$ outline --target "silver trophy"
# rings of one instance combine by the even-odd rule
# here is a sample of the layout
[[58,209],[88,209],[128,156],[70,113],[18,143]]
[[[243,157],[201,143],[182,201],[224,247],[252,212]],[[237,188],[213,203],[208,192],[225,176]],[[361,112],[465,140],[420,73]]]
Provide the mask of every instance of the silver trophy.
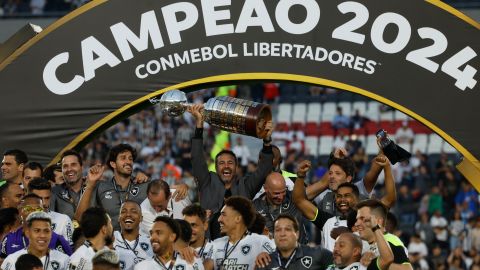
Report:
[[[271,109],[269,105],[241,99],[226,96],[210,98],[204,106],[203,113],[205,121],[211,125],[227,131],[261,138],[265,138],[267,132],[265,128],[266,123],[272,119]],[[192,105],[188,101],[185,93],[179,90],[172,90],[163,94],[159,102],[162,111],[172,117],[177,117],[181,115],[186,111],[187,107]]]

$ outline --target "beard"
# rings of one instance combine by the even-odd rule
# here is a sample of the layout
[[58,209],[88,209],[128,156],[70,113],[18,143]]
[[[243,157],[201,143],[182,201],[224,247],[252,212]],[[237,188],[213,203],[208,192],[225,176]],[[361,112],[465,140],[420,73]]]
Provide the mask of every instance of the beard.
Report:
[[114,235],[109,235],[111,236],[106,236],[104,240],[105,240],[105,246],[109,246],[113,244],[114,241],[113,236]]

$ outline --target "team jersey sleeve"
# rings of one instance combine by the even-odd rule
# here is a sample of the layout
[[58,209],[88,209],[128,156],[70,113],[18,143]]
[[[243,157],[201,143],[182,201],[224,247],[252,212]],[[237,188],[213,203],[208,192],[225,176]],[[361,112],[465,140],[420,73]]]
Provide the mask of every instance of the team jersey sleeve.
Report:
[[317,213],[314,219],[310,221],[317,227],[317,228],[321,230],[327,221],[329,219],[334,216],[330,214],[317,208]]
[[276,248],[275,243],[275,242],[271,240],[267,237],[262,235],[263,236],[261,240],[261,242],[262,250],[269,253],[270,254],[274,252]]
[[410,262],[403,246],[396,246],[392,244],[389,242],[392,252],[394,256],[394,262],[392,263],[400,264],[404,264],[408,263],[409,264]]
[[12,265],[14,269],[14,264],[13,260],[10,259],[12,258],[7,257],[3,262],[1,265],[1,269],[4,270],[12,270]]

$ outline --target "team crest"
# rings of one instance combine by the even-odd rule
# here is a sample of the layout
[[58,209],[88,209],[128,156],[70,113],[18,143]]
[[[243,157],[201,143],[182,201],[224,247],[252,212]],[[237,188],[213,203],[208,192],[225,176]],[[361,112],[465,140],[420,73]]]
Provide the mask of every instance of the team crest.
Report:
[[354,266],[350,268],[348,269],[350,270],[357,270],[360,268],[358,266]]
[[134,187],[130,192],[133,196],[137,196],[139,192],[139,187]]
[[244,245],[246,246],[242,246],[241,249],[242,253],[245,255],[246,255],[250,252],[251,248],[251,246],[249,245]]
[[289,208],[290,204],[290,202],[286,202],[288,203],[284,203],[282,207],[283,207],[284,210],[287,210]]
[[56,224],[54,223],[52,223],[51,228],[52,226],[52,231],[54,231],[56,227]]
[[307,268],[311,268],[310,267],[312,264],[313,260],[311,256],[304,256],[301,260],[302,265]]
[[54,270],[58,270],[60,266],[60,265],[57,261],[53,261],[52,260],[51,265]]
[[65,190],[61,192],[62,199],[63,198],[67,200],[70,200],[70,195],[69,197],[68,191]]
[[185,270],[185,266],[183,265],[179,265],[175,267],[175,270]]
[[142,242],[141,241],[140,246],[144,251],[147,251],[149,247],[147,243]]
[[122,270],[125,269],[125,262],[123,261],[119,261],[120,270],[121,268]]
[[104,197],[106,198],[104,199],[112,199],[112,193],[113,192],[110,191],[106,192]]

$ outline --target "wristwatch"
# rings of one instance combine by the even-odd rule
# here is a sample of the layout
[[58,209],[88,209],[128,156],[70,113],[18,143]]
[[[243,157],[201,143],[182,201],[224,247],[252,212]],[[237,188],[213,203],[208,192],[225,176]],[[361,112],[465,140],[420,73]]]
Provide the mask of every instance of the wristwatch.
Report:
[[374,232],[379,229],[381,228],[380,225],[377,224],[377,225],[372,228],[373,233]]

